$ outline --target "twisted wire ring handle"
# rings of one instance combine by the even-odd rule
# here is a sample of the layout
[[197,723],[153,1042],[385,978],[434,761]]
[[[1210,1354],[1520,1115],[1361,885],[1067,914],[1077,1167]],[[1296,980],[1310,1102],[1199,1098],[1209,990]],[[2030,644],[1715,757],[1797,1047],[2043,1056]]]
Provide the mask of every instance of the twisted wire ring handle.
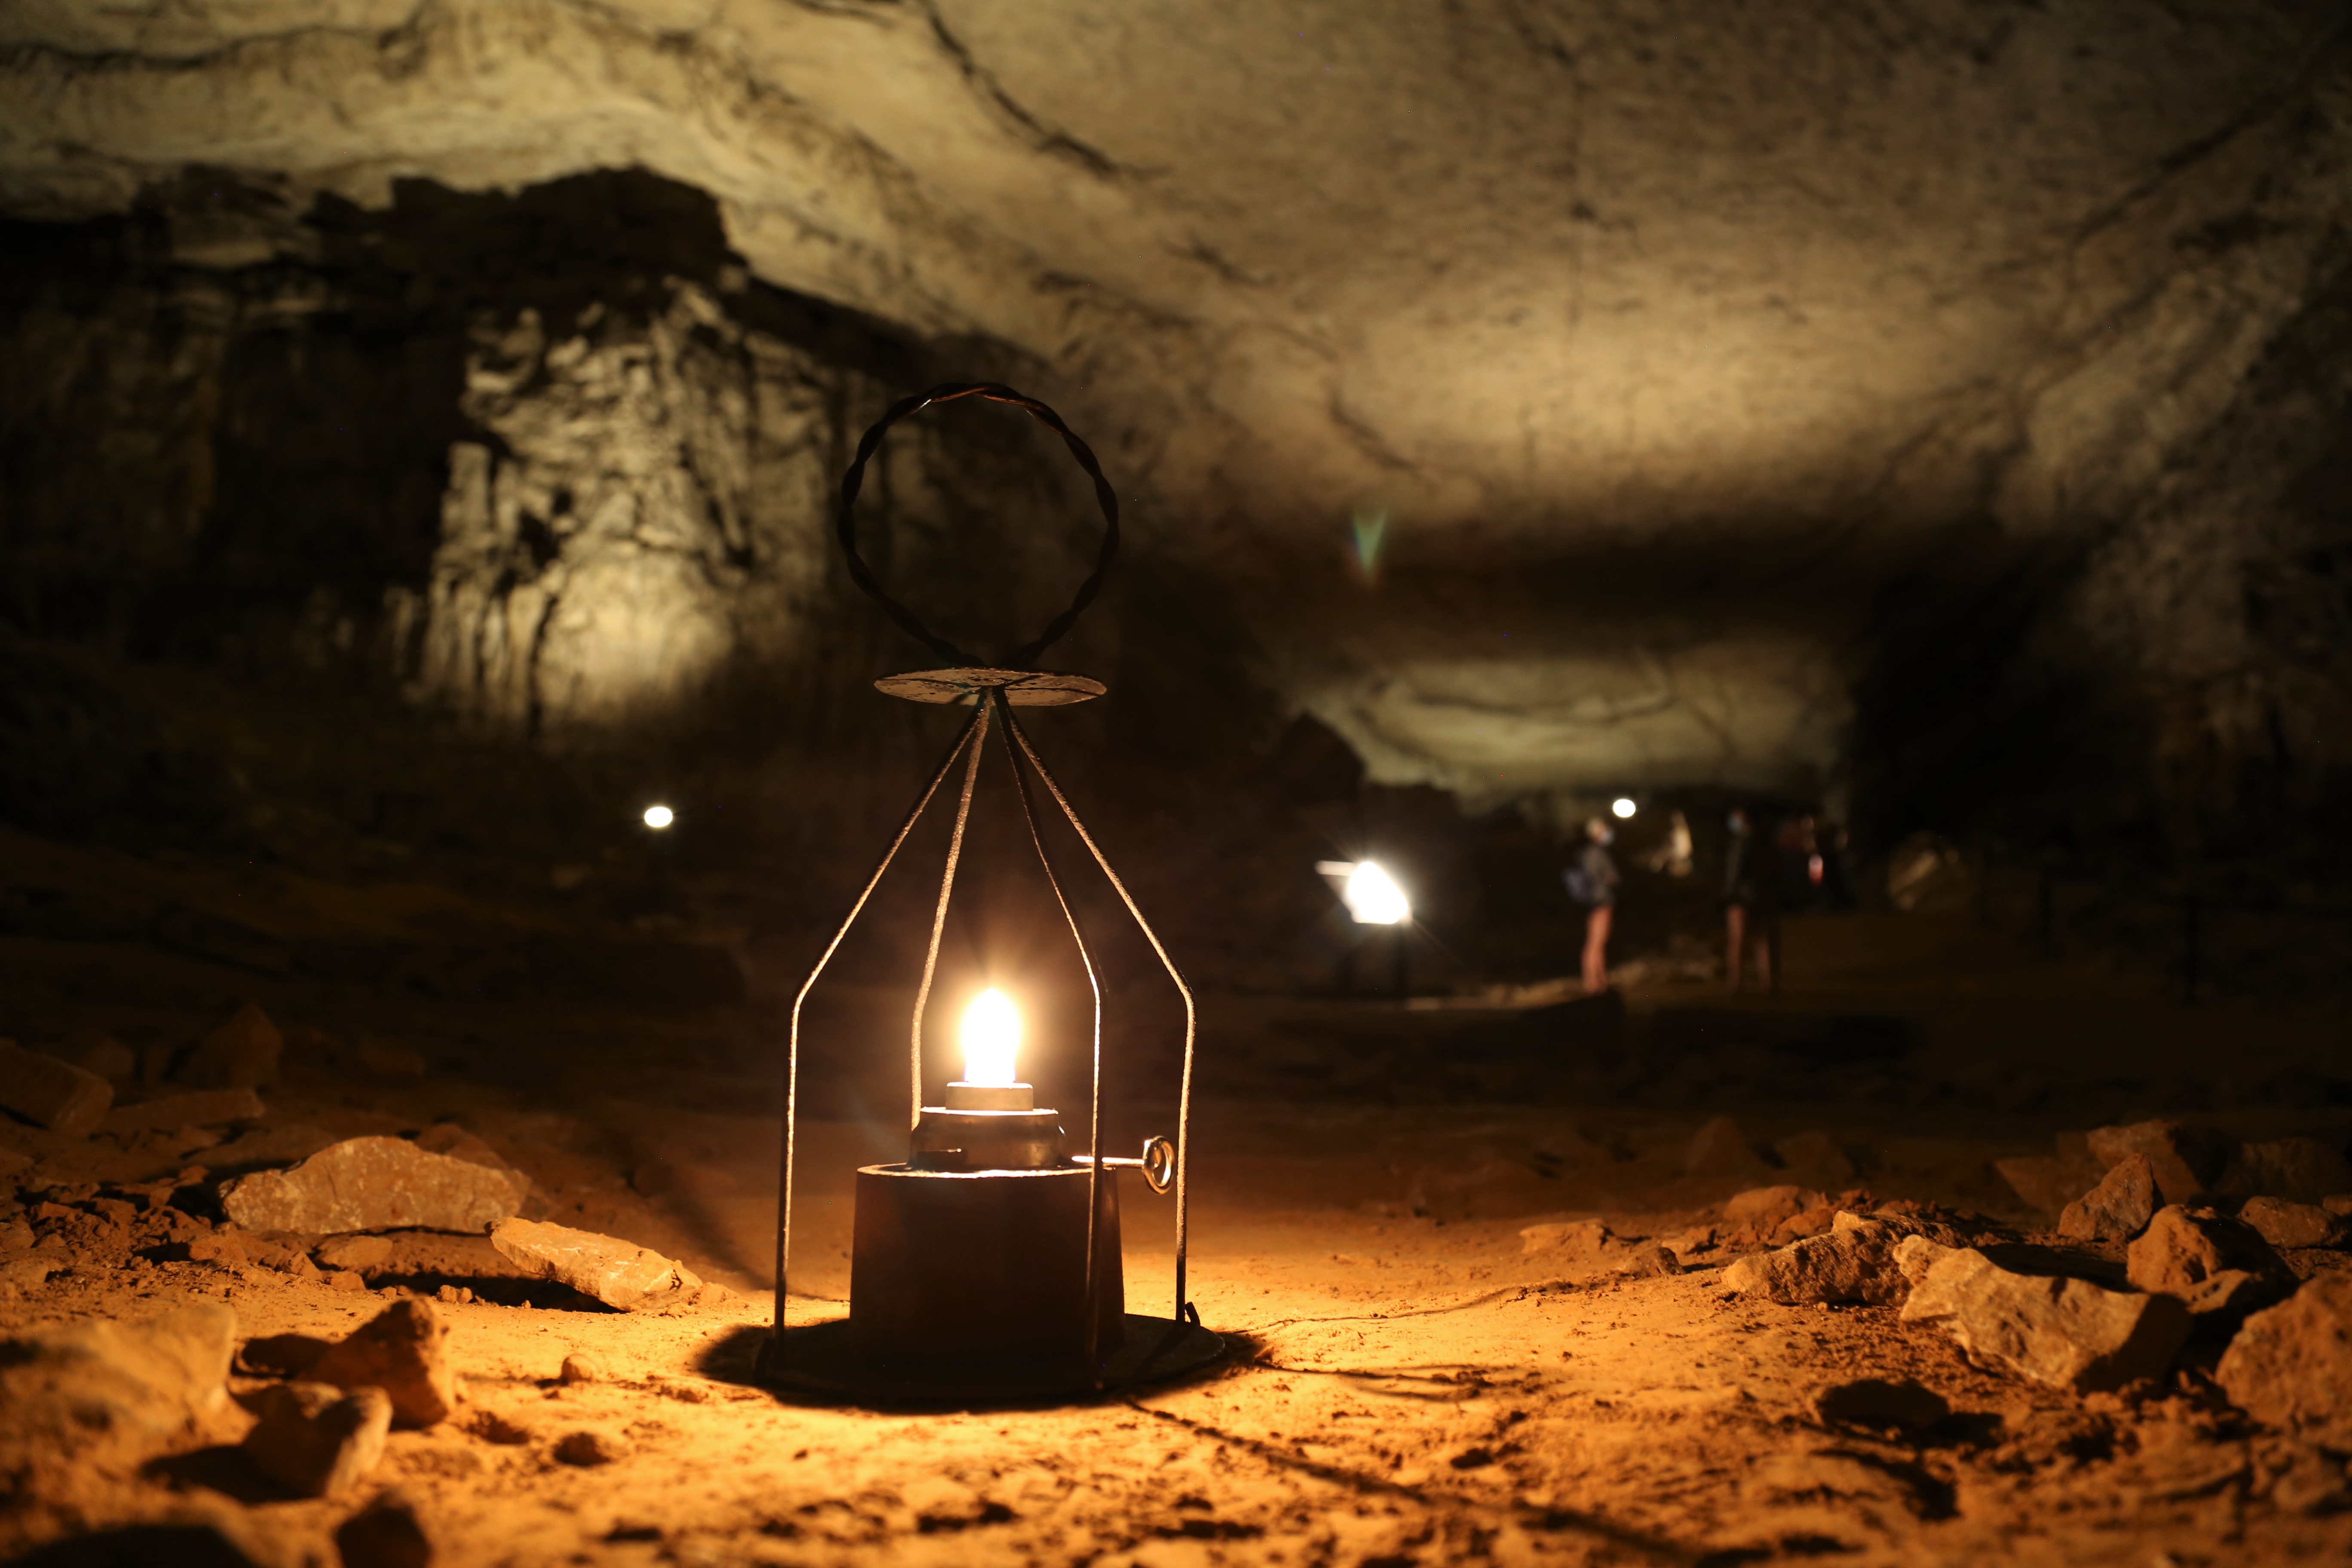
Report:
[[866,465],[892,425],[929,405],[974,396],[1019,407],[1058,434],[1081,468],[1091,478],[1106,529],[1092,573],[1080,585],[1071,604],[1047,625],[1036,638],[1005,655],[999,664],[1025,670],[1045,648],[1063,637],[1097,595],[1117,552],[1119,536],[1118,501],[1092,450],[1050,406],[1001,384],[944,384],[895,403],[861,437],[854,459],[843,476],[836,530],[853,581],[880,605],[897,625],[940,655],[963,667],[986,663],[931,632],[919,618],[887,593],[856,550],[855,508]]

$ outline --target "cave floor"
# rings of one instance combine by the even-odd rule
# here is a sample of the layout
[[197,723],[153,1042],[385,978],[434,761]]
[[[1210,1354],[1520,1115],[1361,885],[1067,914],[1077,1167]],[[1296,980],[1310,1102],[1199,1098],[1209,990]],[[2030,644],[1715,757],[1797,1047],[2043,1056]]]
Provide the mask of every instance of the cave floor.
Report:
[[[1875,1307],[1778,1307],[1727,1292],[1711,1232],[1732,1192],[1780,1180],[1937,1204],[2032,1237],[2048,1226],[1990,1177],[1990,1158],[2047,1150],[2050,1128],[2109,1119],[2093,1097],[2002,1101],[1969,1085],[2020,1078],[2047,1032],[2081,1033],[2045,985],[1827,983],[1732,1011],[1780,1018],[1891,1008],[1928,1023],[1895,1066],[1809,1065],[1804,1081],[1739,1090],[1756,1049],[1720,1061],[1751,1148],[1695,1169],[1694,1133],[1716,1110],[1678,1069],[1609,1098],[1578,1089],[1483,1102],[1319,1100],[1310,1092],[1207,1094],[1199,1107],[1192,1297],[1233,1353],[1204,1377],[1066,1407],[910,1413],[795,1405],[750,1378],[772,1215],[776,1128],[751,1089],[680,1071],[693,1092],[650,1093],[640,1050],[575,1048],[589,1011],[526,1047],[552,1004],[392,1001],[383,984],[257,969],[110,934],[24,929],[0,940],[11,1027],[37,1043],[87,1025],[137,1041],[191,1037],[231,1000],[257,997],[289,1031],[285,1072],[262,1122],[210,1149],[3,1131],[23,1194],[84,1193],[303,1152],[332,1138],[461,1121],[534,1181],[532,1215],[658,1247],[740,1293],[726,1302],[634,1316],[514,1283],[481,1239],[407,1237],[362,1295],[257,1263],[154,1261],[68,1225],[41,1241],[63,1270],[0,1304],[0,1331],[86,1316],[133,1317],[194,1296],[227,1300],[244,1336],[343,1332],[404,1290],[438,1296],[467,1394],[457,1419],[398,1433],[362,1491],[335,1502],[278,1498],[236,1463],[243,1412],[225,1411],[171,1458],[0,1519],[13,1549],[68,1529],[210,1510],[234,1515],[261,1553],[299,1563],[364,1496],[395,1483],[419,1501],[445,1564],[982,1563],[1739,1563],[1822,1557],[1862,1563],[2190,1563],[2344,1560],[2352,1543],[2342,1458],[2260,1428],[2228,1408],[2195,1356],[2170,1380],[2081,1398],[1971,1368],[1940,1331]],[[797,1310],[820,1318],[845,1308],[851,1170],[895,1155],[895,1129],[835,1114],[808,1126]],[[2121,1026],[2113,1051],[2147,1058],[2149,1039],[2273,1038],[2286,1061],[2329,1020],[2223,1008],[2191,1015],[2125,986],[2075,999]],[[1225,997],[1208,1005],[1222,1058],[1295,1056],[1344,1005]],[[716,1007],[632,1018],[593,1009],[600,1028],[694,1061],[697,1043],[765,1035],[773,1015]],[[1921,1428],[1841,1425],[1816,1408],[1822,1390],[1859,1379],[1916,1380],[1951,1412]],[[1130,1310],[1169,1310],[1171,1206],[1129,1179],[1125,1199]],[[350,1047],[370,1017],[394,1037],[438,1040],[426,1072],[366,1070]],[[2252,1100],[2234,1113],[2246,1128],[2343,1131],[2341,1110]],[[555,1441],[583,1425],[625,1435],[625,1457],[591,1469],[555,1461]],[[1617,1240],[1528,1253],[1523,1226],[1598,1217]],[[1678,1273],[1622,1273],[1622,1258],[1664,1243],[1682,1259]],[[1395,1033],[1407,1009],[1361,1004],[1362,1038]],[[604,1378],[565,1384],[557,1369],[574,1352],[603,1361]],[[1694,998],[1634,995],[1635,1018]],[[2309,1253],[2299,1273],[2345,1266],[2339,1254]]]

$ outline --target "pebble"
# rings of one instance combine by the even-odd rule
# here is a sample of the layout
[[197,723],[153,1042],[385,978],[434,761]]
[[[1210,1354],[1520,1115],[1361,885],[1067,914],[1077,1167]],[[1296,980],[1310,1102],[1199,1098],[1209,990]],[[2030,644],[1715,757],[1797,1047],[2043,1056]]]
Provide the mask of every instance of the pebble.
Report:
[[602,1466],[626,1457],[632,1449],[628,1440],[619,1433],[604,1427],[583,1427],[566,1432],[554,1446],[554,1457],[564,1463],[585,1467]]
[[610,1371],[601,1358],[584,1352],[573,1352],[566,1355],[562,1363],[559,1374],[560,1381],[565,1384],[577,1384],[609,1381]]
[[417,1501],[396,1488],[383,1493],[337,1528],[334,1538],[344,1568],[428,1568],[436,1554],[435,1542]]

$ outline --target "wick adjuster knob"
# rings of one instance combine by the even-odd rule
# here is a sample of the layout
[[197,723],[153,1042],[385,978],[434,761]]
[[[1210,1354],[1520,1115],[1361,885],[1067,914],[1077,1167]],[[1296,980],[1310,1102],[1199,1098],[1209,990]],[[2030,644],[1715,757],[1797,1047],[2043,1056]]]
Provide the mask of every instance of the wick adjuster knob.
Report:
[[[1102,1168],[1108,1170],[1138,1170],[1155,1194],[1165,1194],[1173,1184],[1175,1171],[1175,1149],[1170,1140],[1160,1135],[1145,1139],[1139,1158],[1105,1156],[1101,1162]],[[1092,1156],[1086,1154],[1072,1155],[1074,1162],[1082,1165],[1093,1163]]]

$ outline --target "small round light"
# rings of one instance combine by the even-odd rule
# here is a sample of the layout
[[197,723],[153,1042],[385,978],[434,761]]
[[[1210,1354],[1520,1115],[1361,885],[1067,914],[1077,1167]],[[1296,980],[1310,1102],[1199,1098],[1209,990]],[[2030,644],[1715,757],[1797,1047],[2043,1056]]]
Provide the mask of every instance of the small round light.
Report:
[[647,807],[643,814],[643,821],[647,827],[656,830],[667,829],[676,818],[671,808],[665,805],[656,805]]
[[1619,819],[1629,819],[1635,816],[1637,809],[1636,804],[1631,797],[1619,797],[1612,802],[1612,814]]

